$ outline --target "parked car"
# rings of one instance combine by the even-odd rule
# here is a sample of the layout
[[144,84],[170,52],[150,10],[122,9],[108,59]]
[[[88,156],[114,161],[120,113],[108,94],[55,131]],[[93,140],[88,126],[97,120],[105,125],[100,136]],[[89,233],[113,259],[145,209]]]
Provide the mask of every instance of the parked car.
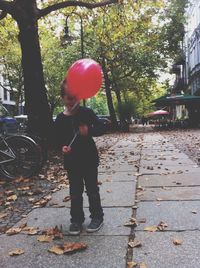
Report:
[[1,104],[0,105],[0,134],[6,134],[4,135],[10,134],[14,134],[18,132],[18,123],[16,119],[10,115],[7,109]]
[[104,124],[106,131],[109,131],[111,128],[111,123],[110,116],[106,115],[97,115],[100,121]]

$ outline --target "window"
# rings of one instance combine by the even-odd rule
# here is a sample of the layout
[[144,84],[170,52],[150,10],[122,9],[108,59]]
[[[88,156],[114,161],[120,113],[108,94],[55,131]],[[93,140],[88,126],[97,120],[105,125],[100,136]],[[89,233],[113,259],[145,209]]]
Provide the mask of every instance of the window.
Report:
[[8,94],[6,89],[4,87],[4,100],[7,100],[8,98]]

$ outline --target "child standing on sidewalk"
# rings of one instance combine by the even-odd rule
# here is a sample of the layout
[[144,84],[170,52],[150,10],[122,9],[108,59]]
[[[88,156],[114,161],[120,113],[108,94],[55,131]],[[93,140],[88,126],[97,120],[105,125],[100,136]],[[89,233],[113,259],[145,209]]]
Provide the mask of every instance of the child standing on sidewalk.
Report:
[[63,80],[61,87],[61,96],[64,102],[66,108],[64,112],[60,113],[57,117],[55,123],[55,131],[57,143],[62,149],[64,156],[64,167],[67,171],[70,185],[71,207],[70,213],[71,215],[71,223],[69,229],[69,233],[73,235],[77,235],[81,233],[83,221],[85,220],[83,208],[83,199],[82,195],[84,190],[84,183],[85,185],[89,202],[89,208],[91,221],[86,230],[88,232],[94,232],[100,229],[103,224],[103,211],[101,204],[97,178],[99,161],[98,152],[92,136],[98,136],[103,134],[104,130],[104,126],[91,109],[85,107],[81,107],[75,96],[72,96],[67,88],[66,80]]

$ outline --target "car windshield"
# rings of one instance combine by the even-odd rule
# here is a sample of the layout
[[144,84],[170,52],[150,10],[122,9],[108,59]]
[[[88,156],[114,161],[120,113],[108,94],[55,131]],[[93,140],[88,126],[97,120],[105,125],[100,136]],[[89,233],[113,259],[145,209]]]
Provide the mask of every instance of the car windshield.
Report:
[[9,116],[9,112],[7,110],[4,106],[0,104],[0,117],[2,117]]

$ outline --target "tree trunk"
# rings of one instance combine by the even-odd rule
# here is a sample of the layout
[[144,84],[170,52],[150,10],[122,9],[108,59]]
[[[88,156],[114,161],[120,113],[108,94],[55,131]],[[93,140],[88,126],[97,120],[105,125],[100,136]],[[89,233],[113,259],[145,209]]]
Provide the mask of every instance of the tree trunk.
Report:
[[121,124],[125,122],[125,120],[122,110],[121,111],[122,103],[120,91],[117,87],[116,83],[115,85],[115,92],[118,103],[118,109],[120,122]]
[[115,130],[118,126],[115,112],[113,104],[111,92],[110,87],[110,83],[107,72],[105,66],[105,59],[103,58],[102,64],[103,74],[104,72],[105,86],[106,94],[108,107],[111,119],[112,124]]
[[43,69],[41,59],[41,53],[40,49],[38,32],[37,13],[36,0],[29,1],[25,0],[20,0],[17,7],[14,17],[18,24],[19,28],[19,41],[21,46],[22,54],[22,65],[24,77],[25,104],[25,111],[28,116],[28,120],[29,132],[33,133],[42,137],[46,137],[51,123],[50,110],[47,98],[43,73]]

